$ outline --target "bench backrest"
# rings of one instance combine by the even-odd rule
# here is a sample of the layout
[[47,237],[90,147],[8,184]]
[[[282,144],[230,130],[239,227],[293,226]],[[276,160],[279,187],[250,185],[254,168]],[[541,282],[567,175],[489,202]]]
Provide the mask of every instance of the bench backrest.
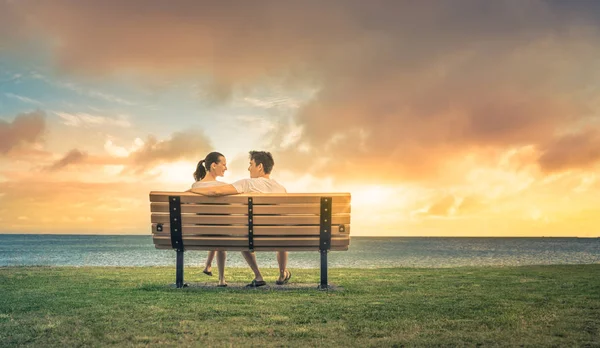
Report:
[[[299,193],[277,194],[249,194],[215,197],[208,197],[186,192],[160,192],[154,191],[150,193],[152,230],[154,243],[157,249],[171,249],[175,248],[170,228],[177,229],[178,222],[172,220],[174,216],[171,209],[179,209],[181,230],[181,241],[185,250],[246,250],[267,251],[276,250],[299,251],[320,250],[326,242],[326,250],[347,250],[350,242],[350,227],[351,197],[349,193]],[[169,202],[170,197],[178,203]]]

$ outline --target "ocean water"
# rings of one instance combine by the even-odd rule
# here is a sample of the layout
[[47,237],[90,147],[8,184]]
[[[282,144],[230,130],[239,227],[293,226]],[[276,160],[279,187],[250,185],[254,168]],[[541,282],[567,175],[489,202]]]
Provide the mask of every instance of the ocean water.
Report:
[[[328,267],[374,268],[385,267],[420,267],[501,266],[555,264],[600,264],[600,238],[424,238],[402,237],[353,237],[348,251],[329,252]],[[0,266],[46,265],[51,266],[175,266],[175,251],[155,249],[150,236],[52,235],[29,235],[0,234]],[[289,257],[289,268],[318,268],[320,264],[319,252],[292,252]],[[274,252],[256,252],[259,265],[264,268],[277,268]],[[198,266],[204,262],[206,255],[204,251],[185,252],[185,265]],[[227,267],[248,267],[239,252],[228,252]]]

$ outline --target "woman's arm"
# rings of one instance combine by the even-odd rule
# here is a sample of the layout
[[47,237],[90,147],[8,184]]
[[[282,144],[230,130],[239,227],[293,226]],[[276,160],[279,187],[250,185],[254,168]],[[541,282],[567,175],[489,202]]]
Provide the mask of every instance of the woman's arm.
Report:
[[218,196],[231,195],[238,194],[238,192],[234,186],[230,184],[215,186],[211,187],[207,187],[193,188],[185,192],[190,192],[207,196]]

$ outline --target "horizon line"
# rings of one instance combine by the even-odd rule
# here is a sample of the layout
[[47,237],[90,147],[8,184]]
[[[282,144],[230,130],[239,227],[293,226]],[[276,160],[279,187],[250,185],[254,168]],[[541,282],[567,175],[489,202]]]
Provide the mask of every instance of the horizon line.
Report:
[[[350,236],[350,238],[570,238],[589,239],[600,238],[600,236],[534,236],[530,235],[510,236],[499,236],[495,235],[487,236],[468,236],[463,235],[449,236],[440,235],[424,236],[414,236],[392,235],[359,235],[355,236]],[[153,233],[145,234],[131,234],[109,233],[46,233],[24,232],[0,232],[0,235],[42,235],[65,236],[146,236],[151,237]]]

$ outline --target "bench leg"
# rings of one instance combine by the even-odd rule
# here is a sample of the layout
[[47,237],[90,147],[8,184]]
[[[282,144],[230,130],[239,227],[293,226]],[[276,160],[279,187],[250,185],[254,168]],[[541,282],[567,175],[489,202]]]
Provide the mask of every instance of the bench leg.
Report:
[[185,287],[188,285],[184,283],[184,251],[179,251],[178,249],[177,253],[176,266],[176,287],[179,288]]
[[325,290],[329,289],[328,281],[327,256],[327,250],[321,250],[320,252],[321,264],[321,279],[320,283],[318,287],[319,290]]

